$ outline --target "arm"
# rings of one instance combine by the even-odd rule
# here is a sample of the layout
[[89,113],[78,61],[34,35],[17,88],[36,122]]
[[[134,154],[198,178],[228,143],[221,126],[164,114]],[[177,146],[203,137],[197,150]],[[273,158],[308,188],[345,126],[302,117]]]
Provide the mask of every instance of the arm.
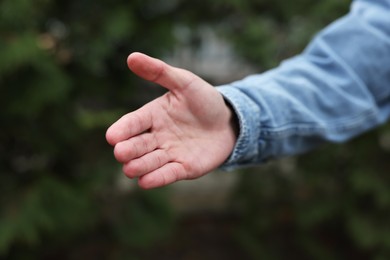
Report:
[[228,161],[224,164],[224,168],[233,168],[240,165],[261,163],[271,158],[301,153],[311,149],[324,141],[341,142],[349,139],[386,121],[390,113],[390,0],[379,1],[355,1],[348,15],[334,23],[318,34],[302,54],[282,63],[279,67],[264,74],[251,76],[243,80],[218,88],[234,109],[240,121],[240,134],[234,150]]
[[[224,163],[224,168],[232,168],[241,165],[260,163],[273,157],[300,153],[310,149],[325,141],[345,141],[384,122],[390,115],[390,0],[355,1],[351,13],[327,28],[318,35],[301,55],[285,62],[277,68],[264,74],[251,76],[243,80],[216,89],[195,75],[188,71],[172,67],[159,60],[137,53],[130,55],[128,59],[129,68],[138,76],[161,85],[169,90],[166,94],[137,110],[122,117],[107,130],[106,138],[114,148],[115,157],[123,164],[123,171],[130,178],[138,178],[140,187],[152,188],[166,185],[179,180],[192,179],[202,176]],[[230,106],[234,109],[239,121],[239,131],[238,140],[234,119]]]

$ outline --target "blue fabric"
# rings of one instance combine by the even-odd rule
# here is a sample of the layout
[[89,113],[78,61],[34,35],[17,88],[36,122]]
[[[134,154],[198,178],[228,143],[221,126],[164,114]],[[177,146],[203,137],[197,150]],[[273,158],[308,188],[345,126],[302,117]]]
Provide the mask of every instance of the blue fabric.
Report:
[[385,122],[390,116],[390,0],[357,0],[352,3],[350,12],[344,17],[336,21],[317,34],[302,54],[285,61],[279,67],[262,74],[252,75],[240,81],[217,87],[220,92],[231,105],[236,113],[240,123],[240,133],[233,152],[222,168],[229,169],[239,166],[262,163],[272,158],[297,154],[310,150],[324,142],[342,142],[350,139]]

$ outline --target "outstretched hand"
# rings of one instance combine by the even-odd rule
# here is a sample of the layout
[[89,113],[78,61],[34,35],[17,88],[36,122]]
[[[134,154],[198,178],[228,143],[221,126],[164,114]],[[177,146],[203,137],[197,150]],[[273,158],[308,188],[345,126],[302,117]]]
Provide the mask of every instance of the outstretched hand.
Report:
[[127,62],[130,69],[136,74],[146,80],[156,83],[169,90],[166,94],[154,100],[135,111],[125,115],[116,122],[107,130],[106,138],[109,143],[114,146],[114,154],[117,160],[123,164],[123,172],[130,178],[138,178],[139,186],[146,189],[163,186],[181,180],[198,178],[220,166],[229,156],[234,146],[237,134],[234,125],[234,117],[230,108],[226,105],[222,96],[215,88],[191,72],[170,66],[163,62],[140,53],[133,53],[128,58]]

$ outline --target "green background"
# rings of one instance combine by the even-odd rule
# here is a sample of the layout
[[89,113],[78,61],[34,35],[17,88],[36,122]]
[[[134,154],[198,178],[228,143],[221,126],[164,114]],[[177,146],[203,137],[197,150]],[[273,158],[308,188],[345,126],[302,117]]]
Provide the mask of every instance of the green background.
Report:
[[104,137],[106,128],[119,117],[161,94],[162,90],[138,79],[128,71],[125,62],[127,55],[136,50],[162,59],[171,55],[180,42],[174,31],[180,26],[189,29],[185,44],[195,52],[199,47],[199,28],[211,28],[218,36],[231,44],[234,51],[241,59],[261,72],[300,52],[316,32],[348,11],[350,1],[330,0],[313,1],[245,0],[186,1],[182,0],[98,0],[1,0],[0,8],[0,258],[11,259],[388,259],[390,255],[390,176],[390,128],[385,126],[343,145],[329,144],[308,154],[237,172],[238,180],[229,194],[229,203],[221,210],[202,210],[180,214],[170,202],[171,187],[147,191],[134,188],[129,192],[119,187],[120,165],[116,162]]

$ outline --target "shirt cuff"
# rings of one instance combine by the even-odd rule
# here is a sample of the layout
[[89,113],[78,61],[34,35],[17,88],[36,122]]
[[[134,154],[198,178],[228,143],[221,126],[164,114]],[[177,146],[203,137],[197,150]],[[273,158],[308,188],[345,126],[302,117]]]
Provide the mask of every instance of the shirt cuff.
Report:
[[215,87],[222,95],[227,103],[229,103],[233,109],[238,119],[239,129],[239,135],[234,148],[230,156],[220,167],[222,170],[232,170],[237,168],[240,166],[246,166],[255,164],[258,154],[263,143],[259,138],[260,134],[260,110],[258,105],[251,99],[237,88],[227,85]]

